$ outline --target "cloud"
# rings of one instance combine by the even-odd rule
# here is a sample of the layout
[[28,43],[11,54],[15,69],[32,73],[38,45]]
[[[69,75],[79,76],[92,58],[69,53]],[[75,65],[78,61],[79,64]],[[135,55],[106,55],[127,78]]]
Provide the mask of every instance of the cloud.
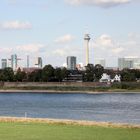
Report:
[[71,46],[67,45],[69,46],[65,46],[60,48],[55,49],[52,53],[53,55],[62,57],[71,56],[69,55],[75,56],[79,55],[79,54],[81,51],[81,47],[79,46],[72,46],[74,45]]
[[12,52],[12,48],[10,48],[4,47],[6,48],[2,47],[4,48],[0,48],[0,53],[2,53],[3,54]]
[[94,40],[93,48],[94,52],[95,53],[91,56],[94,57],[93,60],[93,62],[95,58],[105,58],[108,66],[117,66],[117,62],[118,58],[123,57],[130,56],[140,57],[139,51],[140,47],[140,35],[135,33],[131,34],[130,32],[129,37],[127,34],[127,38],[124,40],[121,39],[121,41],[117,39],[116,39],[111,36],[107,34],[105,34],[101,35]]
[[131,2],[135,0],[66,0],[69,4],[76,5],[82,5],[95,6],[104,7],[105,8],[114,7],[119,5],[123,5]]
[[94,46],[94,48],[99,50],[103,52],[108,52],[112,55],[113,53],[114,55],[122,53],[125,49],[125,48],[122,44],[121,42],[121,44],[110,36],[111,35],[104,34],[100,36],[94,41],[93,48]]
[[1,29],[10,30],[18,30],[31,29],[32,27],[32,25],[28,22],[22,22],[17,20],[15,21],[9,21],[1,23],[0,26]]
[[72,41],[76,38],[75,37],[69,34],[66,34],[66,35],[59,37],[53,42],[57,43],[62,44],[71,42]]
[[58,48],[51,53],[56,56],[65,57],[73,53],[74,51],[75,50],[71,48],[73,48],[73,46],[69,47],[71,46],[65,46],[61,48]]
[[118,53],[116,54],[123,52],[124,48],[120,47],[119,47],[112,49],[113,54],[114,53]]
[[46,45],[40,44],[29,44],[25,45],[22,45],[16,46],[16,50],[23,52],[32,53],[40,52],[45,46]]
[[113,47],[114,45],[114,40],[111,38],[112,37],[106,34],[104,34],[102,35],[95,40],[95,42],[94,46],[98,46],[96,47],[101,46],[106,48],[109,47]]
[[53,54],[56,55],[60,56],[64,56],[68,53],[63,49],[57,49],[53,51]]

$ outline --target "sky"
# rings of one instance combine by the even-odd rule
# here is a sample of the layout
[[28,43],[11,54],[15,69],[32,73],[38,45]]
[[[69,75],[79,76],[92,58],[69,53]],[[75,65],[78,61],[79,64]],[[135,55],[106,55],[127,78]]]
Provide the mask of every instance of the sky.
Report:
[[66,61],[67,56],[77,56],[77,63],[85,63],[85,57],[84,36],[85,32],[89,34],[91,38],[89,46],[90,48],[90,63],[94,63],[94,59],[102,58],[106,60],[106,65],[112,67],[117,66],[117,61],[119,57],[140,57],[140,0],[0,0],[0,10],[1,8],[0,17],[0,59],[5,58],[9,59],[12,54],[16,54],[21,60],[19,63],[20,66],[25,67],[26,65],[26,58],[28,54],[30,58],[30,66],[34,66],[34,61],[36,57],[43,57],[43,65],[50,64],[56,66],[62,66]]

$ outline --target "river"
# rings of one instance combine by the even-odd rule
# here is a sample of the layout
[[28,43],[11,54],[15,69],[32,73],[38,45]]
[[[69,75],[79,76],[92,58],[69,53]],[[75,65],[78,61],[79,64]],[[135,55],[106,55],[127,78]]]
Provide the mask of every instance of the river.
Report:
[[140,124],[140,94],[130,93],[129,94],[125,93],[119,93],[115,94],[111,93],[107,94],[103,93],[97,94],[80,94],[68,93],[70,94],[60,93],[59,94],[53,93],[49,94],[45,93],[0,93],[0,116],[25,117],[23,116],[27,115],[27,117],[40,118],[54,118],[61,119],[84,120],[92,121],[107,122],[124,123],[135,124]]

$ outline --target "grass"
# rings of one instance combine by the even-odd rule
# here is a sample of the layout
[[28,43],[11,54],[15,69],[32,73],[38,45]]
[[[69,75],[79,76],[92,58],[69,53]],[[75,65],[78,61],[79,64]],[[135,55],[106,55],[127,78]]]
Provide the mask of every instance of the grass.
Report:
[[100,91],[104,91],[110,89],[107,87],[87,87],[83,86],[85,87],[77,86],[45,86],[47,87],[44,86],[40,87],[30,86],[26,86],[24,87],[1,87],[0,89],[3,90],[48,90],[63,91],[96,91],[96,90]]
[[53,124],[34,122],[0,122],[0,140],[139,140],[140,138],[140,129],[138,128],[115,128],[109,127],[91,126],[87,126],[73,125],[57,124]]
[[32,86],[24,84],[21,86],[18,85],[18,84],[14,86],[7,86],[9,87],[4,86],[0,86],[0,90],[40,90],[57,91],[76,91],[81,92],[79,91],[86,92],[121,92],[125,91],[124,92],[128,91],[131,92],[132,91],[136,92],[140,92],[140,83],[138,82],[123,82],[119,83],[113,83],[110,85],[98,86],[100,87],[96,86],[91,86],[93,85],[87,86],[88,85],[80,86],[76,84],[76,83],[72,85],[59,85],[59,83],[56,87],[55,83],[53,86],[53,82],[51,86],[38,86],[32,85]]

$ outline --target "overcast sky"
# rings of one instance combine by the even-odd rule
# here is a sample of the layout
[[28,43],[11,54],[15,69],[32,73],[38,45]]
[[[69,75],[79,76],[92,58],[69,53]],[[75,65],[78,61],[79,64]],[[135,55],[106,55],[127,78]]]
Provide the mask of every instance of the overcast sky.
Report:
[[66,57],[71,55],[77,57],[77,63],[81,62],[85,63],[85,52],[83,38],[85,33],[88,32],[91,38],[90,45],[90,63],[94,63],[94,59],[99,58],[105,58],[106,60],[107,66],[117,66],[117,57],[140,57],[140,0],[0,0],[0,58],[10,58],[11,54],[16,54],[22,59],[19,65],[26,66],[26,56],[29,55],[31,60],[30,64],[33,65],[33,61],[35,57],[42,56],[44,64],[51,64],[54,66],[60,66],[66,62]]

